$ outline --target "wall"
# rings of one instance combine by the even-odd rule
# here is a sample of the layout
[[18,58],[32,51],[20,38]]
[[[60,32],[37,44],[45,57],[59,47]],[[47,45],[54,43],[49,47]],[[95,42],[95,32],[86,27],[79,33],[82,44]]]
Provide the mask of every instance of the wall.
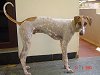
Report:
[[80,9],[80,15],[84,15],[89,16],[92,18],[92,25],[91,26],[87,26],[86,31],[86,33],[82,38],[91,43],[95,45],[100,47],[100,34],[99,36],[100,32],[100,14],[98,14],[99,12],[99,10],[96,11],[96,9]]
[[[34,16],[47,16],[59,18],[73,18],[74,16],[79,14],[79,10],[78,5],[79,4],[78,0],[16,0],[16,16],[18,21],[21,21],[25,19],[26,18]],[[54,54],[61,53],[60,45],[59,41],[54,40],[48,36],[44,34],[35,34],[37,35],[33,35],[31,40],[32,45],[31,47],[28,55],[30,56],[35,55],[41,55]],[[79,48],[79,42],[78,38],[79,40],[78,36],[79,37],[78,33],[75,33],[75,34],[68,47],[68,49],[69,51],[67,52],[78,52]],[[19,52],[22,48],[22,46],[21,39],[19,33],[18,34],[18,42]]]

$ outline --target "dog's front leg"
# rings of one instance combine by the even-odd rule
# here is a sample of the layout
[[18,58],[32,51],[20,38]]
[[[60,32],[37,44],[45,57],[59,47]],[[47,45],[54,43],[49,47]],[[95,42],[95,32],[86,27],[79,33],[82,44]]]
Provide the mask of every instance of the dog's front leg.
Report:
[[60,40],[62,52],[62,60],[64,64],[64,66],[66,69],[68,73],[73,73],[73,70],[69,68],[68,61],[67,51],[67,47],[68,43],[64,40]]

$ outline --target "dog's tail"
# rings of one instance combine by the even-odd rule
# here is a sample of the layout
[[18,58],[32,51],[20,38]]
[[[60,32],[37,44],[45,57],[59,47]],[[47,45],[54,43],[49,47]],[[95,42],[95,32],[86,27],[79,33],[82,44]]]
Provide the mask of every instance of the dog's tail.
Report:
[[21,25],[22,22],[19,22],[14,19],[7,14],[6,10],[6,6],[9,4],[14,7],[14,5],[10,2],[6,2],[3,7],[4,14],[5,14],[8,19],[15,23],[19,25]]

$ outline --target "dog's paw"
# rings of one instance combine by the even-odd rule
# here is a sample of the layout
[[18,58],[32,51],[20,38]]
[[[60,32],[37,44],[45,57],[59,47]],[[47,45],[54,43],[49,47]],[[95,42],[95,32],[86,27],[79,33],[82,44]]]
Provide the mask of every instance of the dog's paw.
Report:
[[[64,69],[66,69],[66,66],[64,66]],[[67,66],[70,68],[70,65]]]
[[67,73],[72,73],[75,72],[71,69],[67,69]]
[[25,75],[31,75],[31,73],[27,72],[25,72]]
[[26,66],[26,69],[30,69],[30,66]]

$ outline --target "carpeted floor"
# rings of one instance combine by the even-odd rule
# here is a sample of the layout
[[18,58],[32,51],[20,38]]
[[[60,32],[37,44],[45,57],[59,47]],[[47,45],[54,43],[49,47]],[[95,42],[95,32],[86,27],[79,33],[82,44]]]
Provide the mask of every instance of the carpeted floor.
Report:
[[[63,68],[63,64],[61,60],[53,61],[42,62],[28,63],[29,66],[30,64],[31,69],[28,71],[32,73],[32,75],[100,75],[100,57],[98,56],[96,57],[81,58],[77,59],[70,59],[69,62],[70,66],[74,71],[74,73],[67,73],[65,69]],[[22,68],[20,64],[16,65],[12,65],[0,66],[0,75],[24,75]]]

